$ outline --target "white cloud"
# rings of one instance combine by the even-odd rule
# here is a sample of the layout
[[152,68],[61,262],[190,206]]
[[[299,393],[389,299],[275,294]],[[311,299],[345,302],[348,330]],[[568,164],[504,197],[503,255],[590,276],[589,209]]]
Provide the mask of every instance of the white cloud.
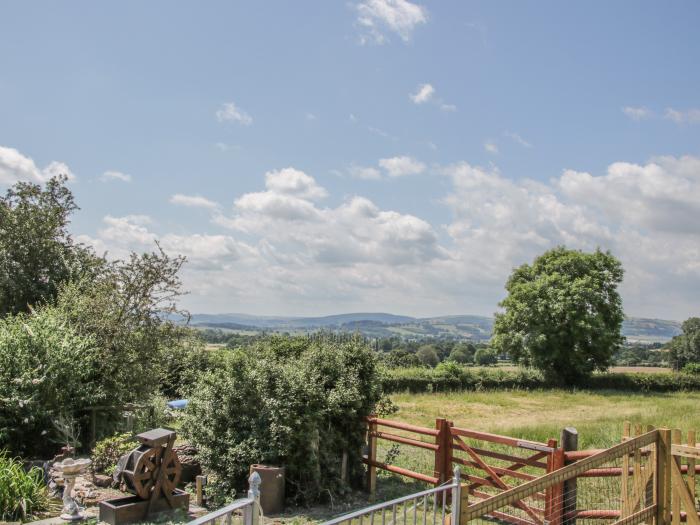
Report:
[[408,156],[398,156],[396,157],[379,159],[379,164],[387,173],[391,177],[396,177],[419,174],[425,171],[426,167],[425,164]]
[[376,180],[381,178],[381,172],[377,168],[371,167],[355,166],[351,166],[348,171],[352,177],[360,179],[369,180]]
[[173,194],[169,200],[170,203],[187,207],[195,207],[213,210],[219,208],[219,203],[198,195]]
[[526,148],[532,148],[532,144],[526,140],[520,135],[516,133],[507,131],[503,135],[511,139],[518,144]]
[[405,42],[409,41],[414,30],[419,24],[425,24],[428,19],[428,13],[426,8],[420,5],[412,3],[406,0],[364,0],[355,6],[358,14],[357,22],[361,30],[360,42],[382,44],[388,42],[387,31],[395,33]]
[[693,157],[660,157],[643,165],[621,162],[611,164],[605,174],[596,176],[588,173],[568,170],[548,184],[525,180],[510,180],[494,169],[488,170],[463,163],[452,166],[445,171],[453,180],[454,190],[444,200],[455,216],[447,229],[454,243],[453,253],[461,262],[460,268],[468,268],[472,278],[496,285],[504,282],[511,268],[532,259],[544,250],[559,244],[586,250],[609,249],[622,260],[627,274],[621,291],[630,314],[682,319],[693,311],[696,297],[700,292],[700,233],[695,226],[700,218],[700,159]]
[[485,151],[491,154],[498,154],[499,152],[497,144],[492,141],[487,141],[484,143],[484,147]]
[[450,214],[443,226],[433,225],[416,215],[384,209],[364,196],[348,196],[337,205],[324,205],[327,192],[312,176],[293,168],[267,172],[261,190],[231,197],[234,203],[230,210],[211,209],[213,228],[222,227],[224,232],[156,233],[158,225],[146,216],[107,217],[91,243],[114,254],[129,249],[148,249],[157,238],[169,253],[184,253],[190,260],[183,275],[186,287],[193,292],[185,304],[196,311],[229,311],[239,309],[251,312],[313,314],[367,309],[398,311],[422,315],[450,312],[492,313],[503,296],[503,286],[512,269],[557,244],[584,250],[607,249],[622,260],[626,273],[622,292],[628,314],[681,319],[697,311],[700,283],[700,158],[690,157],[658,157],[643,164],[614,162],[600,175],[570,169],[548,182],[509,178],[495,167],[483,168],[463,161],[439,170],[448,186],[440,205]]
[[640,107],[626,106],[622,108],[623,113],[628,117],[633,120],[638,121],[650,118],[654,114],[651,110],[645,107]]
[[453,112],[458,109],[455,105],[446,103],[441,99],[435,97],[436,90],[430,83],[426,83],[418,86],[415,93],[409,94],[409,98],[414,102],[412,103],[419,105],[431,102],[438,106],[442,111],[449,112]]
[[131,182],[132,180],[131,175],[127,174],[117,171],[106,171],[101,175],[100,180],[103,182],[117,181],[126,182]]
[[41,183],[45,182],[52,177],[63,175],[67,176],[68,180],[73,180],[76,178],[68,166],[64,162],[53,161],[44,168],[40,170],[31,158],[24,155],[14,148],[0,146],[0,184],[13,184],[19,181],[25,181],[37,183]]
[[324,188],[320,187],[312,177],[299,170],[290,167],[285,169],[270,171],[265,174],[265,184],[267,189],[272,192],[280,194],[291,195],[300,198],[314,200],[321,199],[327,196],[327,192]]
[[216,117],[219,122],[231,121],[239,123],[246,126],[253,124],[253,118],[246,112],[239,107],[238,108],[234,102],[230,102],[228,103],[224,103],[216,112]]
[[430,84],[423,84],[418,87],[416,93],[409,95],[410,99],[416,104],[422,104],[426,102],[431,99],[435,92],[434,87]]
[[696,123],[700,123],[700,109],[692,108],[684,111],[671,108],[667,108],[664,115],[664,118],[671,120],[679,124],[689,123],[691,124]]

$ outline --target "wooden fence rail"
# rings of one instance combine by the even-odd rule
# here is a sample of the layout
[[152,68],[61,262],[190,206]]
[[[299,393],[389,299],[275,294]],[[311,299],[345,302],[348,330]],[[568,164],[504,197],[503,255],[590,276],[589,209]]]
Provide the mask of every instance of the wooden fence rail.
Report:
[[[463,512],[476,512],[484,502],[497,502],[500,506],[489,515],[498,521],[515,525],[575,525],[577,520],[612,520],[617,525],[630,525],[644,521],[658,525],[700,525],[697,476],[700,471],[700,448],[694,430],[684,434],[678,430],[657,429],[624,423],[621,444],[608,449],[576,450],[578,435],[574,429],[563,429],[560,446],[554,438],[542,443],[457,427],[450,421],[438,418],[433,429],[396,421],[373,417],[368,419],[368,454],[364,459],[368,467],[368,488],[373,495],[376,488],[376,470],[382,469],[433,485],[449,481],[453,467],[459,464],[463,470]],[[418,472],[377,461],[377,445],[378,439],[431,452],[434,456],[434,471]],[[576,497],[586,479],[614,494],[609,494],[609,508],[587,508],[598,502],[590,497],[591,488],[584,490],[586,497]],[[522,487],[540,487],[523,497],[508,500],[504,505],[502,496]],[[604,463],[617,453],[617,463]],[[558,479],[560,483],[546,482]]]

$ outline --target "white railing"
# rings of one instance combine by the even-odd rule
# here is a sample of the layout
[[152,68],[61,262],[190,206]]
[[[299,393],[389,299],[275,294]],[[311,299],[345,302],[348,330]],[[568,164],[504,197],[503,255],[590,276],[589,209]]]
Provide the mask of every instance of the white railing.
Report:
[[214,525],[218,522],[225,523],[225,525],[232,525],[235,518],[239,518],[243,525],[258,525],[262,523],[262,513],[259,501],[261,480],[258,472],[253,472],[249,479],[249,490],[246,498],[236,500],[230,504],[186,524],[189,525]]
[[[447,483],[437,487],[371,506],[339,516],[320,525],[339,525],[343,523],[350,525],[355,521],[357,525],[362,525],[365,520],[371,525],[419,525],[443,525],[447,516],[451,514],[451,525],[459,525],[460,507],[460,471],[458,467],[454,469],[454,478]],[[451,496],[451,506],[449,501]]]

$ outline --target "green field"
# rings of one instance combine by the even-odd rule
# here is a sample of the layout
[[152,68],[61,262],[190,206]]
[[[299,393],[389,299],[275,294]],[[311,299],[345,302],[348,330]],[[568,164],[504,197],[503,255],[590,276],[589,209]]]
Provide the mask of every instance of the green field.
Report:
[[[575,427],[579,433],[579,448],[604,448],[620,442],[624,421],[659,427],[680,428],[684,430],[700,429],[700,393],[641,394],[617,392],[575,392],[560,390],[537,391],[498,391],[392,395],[392,400],[400,410],[389,418],[434,429],[436,417],[443,417],[454,422],[455,426],[536,441],[546,442],[548,438],[558,439],[562,428]],[[432,474],[434,459],[433,452],[379,440],[378,445],[378,459],[425,474]],[[417,490],[423,486],[380,470],[378,485],[380,500]]]
[[598,448],[610,446],[620,440],[623,421],[685,429],[700,429],[700,393],[639,394],[623,392],[574,392],[558,390],[538,391],[505,391],[420,394],[393,394],[392,399],[400,410],[390,418],[425,426],[434,427],[435,417],[443,417],[453,421],[457,426],[539,441],[558,437],[563,427],[572,426],[578,429],[580,448]]

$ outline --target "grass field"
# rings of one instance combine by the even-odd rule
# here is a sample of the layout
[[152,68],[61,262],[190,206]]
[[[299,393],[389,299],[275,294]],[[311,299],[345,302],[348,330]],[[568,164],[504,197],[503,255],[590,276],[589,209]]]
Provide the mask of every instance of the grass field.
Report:
[[619,442],[624,421],[686,429],[700,429],[700,393],[641,394],[617,392],[574,392],[558,390],[540,391],[507,391],[418,394],[398,394],[391,397],[400,410],[390,418],[425,426],[434,427],[435,417],[443,417],[453,421],[457,426],[539,441],[545,441],[549,438],[558,438],[562,428],[573,425],[579,432],[579,448],[595,448],[606,447]]

